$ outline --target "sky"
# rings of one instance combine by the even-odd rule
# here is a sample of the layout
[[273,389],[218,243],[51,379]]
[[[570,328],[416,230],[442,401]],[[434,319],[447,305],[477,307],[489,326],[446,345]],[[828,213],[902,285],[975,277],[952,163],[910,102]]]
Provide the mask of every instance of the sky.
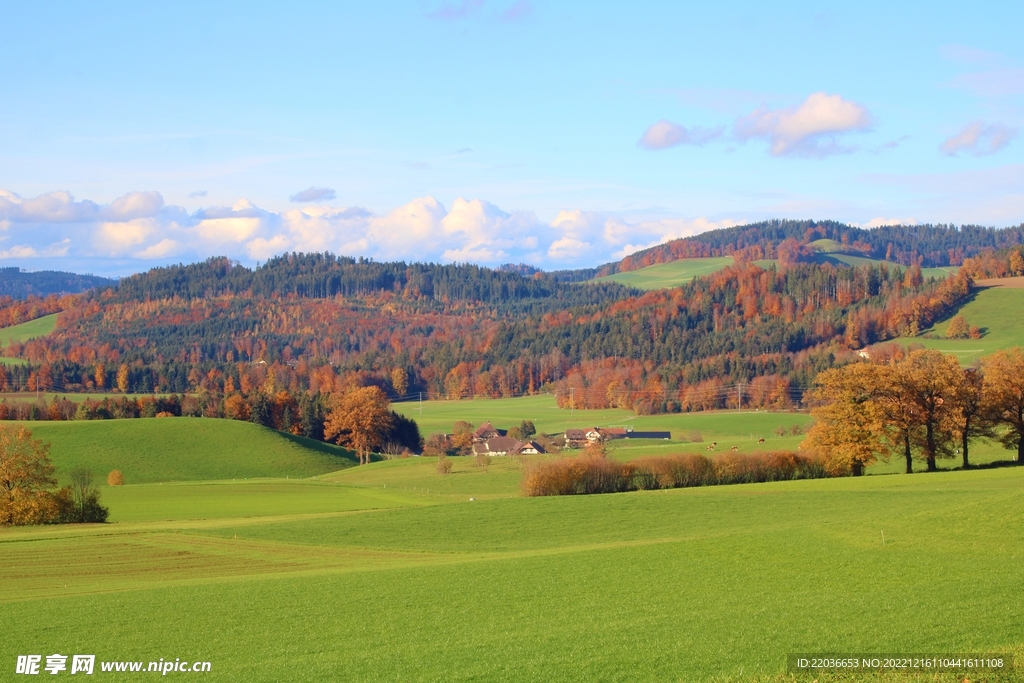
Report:
[[954,223],[1002,227],[1024,223],[1024,41],[1024,2],[630,3],[464,0],[355,3],[0,2],[5,28],[0,53],[0,265],[122,276],[156,266],[224,255],[250,265],[289,251],[321,251],[386,260],[531,264],[548,270],[599,265],[645,247],[712,229],[769,218],[830,219],[867,227],[898,223]]

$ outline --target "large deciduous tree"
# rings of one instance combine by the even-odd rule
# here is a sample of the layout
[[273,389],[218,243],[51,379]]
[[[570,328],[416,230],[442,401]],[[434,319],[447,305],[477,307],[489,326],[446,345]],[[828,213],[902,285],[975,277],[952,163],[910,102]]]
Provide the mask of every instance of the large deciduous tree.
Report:
[[998,438],[1008,449],[1017,449],[1017,464],[1024,464],[1024,351],[1020,348],[1014,348],[994,353],[982,361],[984,372],[983,390],[984,412],[987,418],[993,425],[1001,426],[1006,429]]
[[864,363],[857,363],[841,368],[828,370],[818,375],[815,398],[823,403],[811,411],[816,421],[809,431],[804,446],[819,452],[833,471],[849,470],[856,476],[862,475],[865,467],[876,461],[878,455],[886,451],[882,438],[883,431],[882,417],[878,405],[873,399],[883,367]]
[[337,444],[351,448],[357,452],[361,464],[368,463],[370,454],[374,448],[378,448],[382,445],[392,426],[393,417],[387,397],[379,387],[371,386],[352,390],[332,398],[332,409],[327,416],[324,426],[325,439],[335,441]]
[[13,525],[36,524],[51,521],[57,513],[54,496],[47,490],[56,485],[53,466],[48,457],[49,445],[37,439],[33,439],[30,431],[21,425],[0,424],[0,525]]
[[984,418],[984,394],[983,390],[984,376],[979,368],[969,368],[964,370],[960,381],[955,388],[955,402],[953,416],[953,427],[955,435],[959,438],[963,468],[970,468],[969,453],[969,446],[970,440],[982,436],[991,436],[991,430],[988,423]]
[[896,379],[909,398],[914,419],[921,428],[918,433],[922,454],[927,464],[927,471],[937,471],[937,457],[951,456],[952,435],[955,428],[957,390],[963,378],[962,371],[956,358],[932,349],[923,349],[912,352],[902,364]]

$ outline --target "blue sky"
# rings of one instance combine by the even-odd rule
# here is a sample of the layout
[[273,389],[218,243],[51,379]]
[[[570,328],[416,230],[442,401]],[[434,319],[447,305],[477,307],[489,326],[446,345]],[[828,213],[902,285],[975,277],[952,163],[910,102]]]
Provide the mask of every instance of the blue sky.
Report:
[[6,65],[0,105],[0,265],[122,274],[223,253],[249,264],[289,250],[317,250],[387,259],[531,263],[548,269],[599,264],[651,244],[717,227],[772,217],[834,219],[867,226],[896,222],[935,222],[1003,226],[1024,223],[1024,51],[1019,37],[1024,5],[1014,3],[681,3],[577,3],[534,0],[279,5],[239,3],[5,3],[0,62]]

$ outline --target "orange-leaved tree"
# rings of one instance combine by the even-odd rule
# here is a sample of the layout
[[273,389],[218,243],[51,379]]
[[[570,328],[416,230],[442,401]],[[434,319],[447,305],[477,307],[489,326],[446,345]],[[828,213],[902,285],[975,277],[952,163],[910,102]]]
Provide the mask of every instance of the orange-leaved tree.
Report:
[[897,379],[909,398],[914,419],[920,428],[917,434],[923,457],[926,461],[928,471],[937,471],[936,457],[952,456],[953,434],[956,428],[958,390],[964,379],[962,371],[956,358],[933,349],[920,349],[912,352],[900,365],[902,370]]
[[1024,352],[1020,347],[995,352],[981,361],[984,370],[983,391],[984,412],[991,423],[1006,428],[999,439],[1006,447],[1017,451],[1017,463],[1024,465]]
[[830,472],[852,471],[855,476],[862,475],[865,467],[876,461],[879,454],[886,454],[887,448],[883,440],[884,426],[878,404],[873,399],[885,367],[866,363],[856,363],[843,367],[821,372],[816,379],[815,399],[822,403],[811,411],[815,422],[801,448],[816,451],[826,462]]
[[36,524],[52,521],[58,513],[55,497],[48,489],[56,485],[53,466],[48,457],[49,445],[37,439],[33,439],[30,431],[21,425],[0,424],[0,525],[13,525]]
[[393,419],[388,399],[382,390],[374,385],[360,388],[332,397],[332,408],[325,421],[324,427],[325,439],[353,449],[357,452],[361,464],[368,463],[371,452],[382,445],[393,423]]

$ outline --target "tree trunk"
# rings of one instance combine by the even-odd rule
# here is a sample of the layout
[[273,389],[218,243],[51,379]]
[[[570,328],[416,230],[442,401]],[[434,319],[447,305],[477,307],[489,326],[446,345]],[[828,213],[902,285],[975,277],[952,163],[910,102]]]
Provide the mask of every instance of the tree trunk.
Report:
[[852,472],[853,476],[862,476],[864,473],[864,464],[860,462],[854,462],[852,465]]
[[927,454],[926,452],[927,470],[929,472],[933,472],[937,471],[936,460],[936,446],[934,434],[934,428],[930,421],[927,427],[926,434]]
[[913,473],[912,457],[909,433],[905,433],[904,437],[905,445],[906,474],[910,474]]
[[1024,437],[1019,439],[1018,445],[1017,462],[1020,465],[1024,465]]
[[963,469],[967,469],[970,468],[968,453],[968,446],[969,442],[968,435],[968,430],[966,427],[964,434],[962,438],[962,453]]

